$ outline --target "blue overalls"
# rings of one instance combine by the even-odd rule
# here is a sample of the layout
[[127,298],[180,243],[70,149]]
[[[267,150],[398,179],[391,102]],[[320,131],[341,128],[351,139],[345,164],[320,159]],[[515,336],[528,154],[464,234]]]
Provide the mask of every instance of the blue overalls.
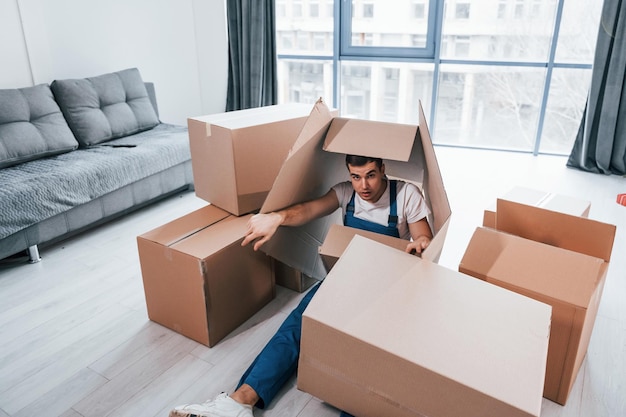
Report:
[[388,181],[390,189],[389,198],[390,198],[389,205],[390,207],[387,226],[385,226],[355,217],[354,216],[354,204],[355,192],[353,191],[351,198],[347,205],[344,217],[344,225],[347,226],[363,230],[370,231],[399,238],[400,237],[397,225],[398,221],[396,195],[397,183],[396,179]]
[[[245,372],[240,381],[238,387],[245,383],[249,385],[256,391],[260,398],[256,406],[262,409],[269,404],[278,392],[294,373],[296,371],[299,357],[302,320],[302,314],[322,282],[313,287],[304,297],[299,304],[289,315],[275,334]],[[397,210],[396,195],[397,183],[394,179],[388,182],[390,189],[390,212],[387,226],[385,226],[354,217],[354,191],[347,206],[344,218],[344,225],[395,237],[399,237],[397,226]],[[341,416],[346,417],[352,416],[342,411]]]

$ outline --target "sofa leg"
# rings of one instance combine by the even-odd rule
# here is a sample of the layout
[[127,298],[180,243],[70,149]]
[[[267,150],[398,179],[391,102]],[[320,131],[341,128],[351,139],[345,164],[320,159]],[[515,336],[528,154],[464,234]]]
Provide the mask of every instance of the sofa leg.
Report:
[[29,258],[29,263],[36,263],[41,261],[37,245],[32,245],[34,246],[31,246],[27,249]]

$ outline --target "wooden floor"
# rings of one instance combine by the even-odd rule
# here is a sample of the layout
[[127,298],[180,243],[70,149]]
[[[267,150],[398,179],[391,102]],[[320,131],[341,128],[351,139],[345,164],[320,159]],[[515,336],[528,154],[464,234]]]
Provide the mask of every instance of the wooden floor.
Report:
[[[240,375],[302,295],[279,287],[276,299],[222,342],[210,349],[149,321],[146,312],[135,238],[140,234],[207,204],[189,192],[174,197],[42,251],[42,262],[28,265],[23,259],[0,263],[0,416],[166,416],[172,406],[190,401],[200,402],[221,392],[232,390]],[[565,158],[436,147],[453,213],[453,218],[440,264],[456,269],[472,232],[481,222],[483,209],[515,184],[592,200],[591,218],[618,225],[618,231],[603,297],[588,352],[566,407],[543,399],[542,416],[581,417],[626,417],[626,208],[615,203],[617,193],[626,193],[626,179],[580,172],[565,168]],[[297,390],[293,378],[267,410],[254,412],[256,416],[311,417],[338,416],[337,410]]]

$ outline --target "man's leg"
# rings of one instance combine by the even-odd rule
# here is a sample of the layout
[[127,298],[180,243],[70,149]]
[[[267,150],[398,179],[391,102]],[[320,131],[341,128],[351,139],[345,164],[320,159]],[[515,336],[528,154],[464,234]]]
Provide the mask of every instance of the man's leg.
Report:
[[302,314],[321,284],[316,284],[305,296],[298,305],[285,320],[279,329],[246,371],[240,380],[237,390],[230,396],[234,399],[246,403],[245,398],[249,400],[256,398],[251,395],[250,389],[256,394],[257,404],[248,404],[263,408],[272,401],[274,397],[296,370],[299,358],[302,321]]
[[317,284],[307,293],[296,308],[290,314],[272,338],[243,375],[236,390],[231,396],[220,394],[215,400],[211,400],[201,404],[188,404],[177,407],[170,412],[170,417],[192,417],[215,416],[252,417],[252,407],[256,405],[261,408],[270,403],[280,389],[296,370],[299,356],[302,318],[302,313],[321,284]]

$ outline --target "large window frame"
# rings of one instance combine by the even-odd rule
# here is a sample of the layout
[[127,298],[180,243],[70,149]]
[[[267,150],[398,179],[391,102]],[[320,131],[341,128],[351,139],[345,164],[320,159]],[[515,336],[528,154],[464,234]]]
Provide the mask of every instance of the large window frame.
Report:
[[392,47],[370,46],[360,46],[352,45],[353,21],[354,12],[352,0],[334,2],[340,6],[337,16],[339,16],[340,26],[340,56],[347,58],[352,57],[356,57],[360,59],[365,56],[369,57],[386,58],[408,58],[427,59],[432,60],[435,56],[435,42],[436,30],[433,29],[437,26],[436,16],[436,0],[424,0],[424,3],[429,5],[428,10],[427,26],[425,47]]
[[[423,0],[428,7],[426,43],[424,47],[387,47],[360,45],[352,45],[352,0],[334,0],[334,29],[332,54],[277,55],[279,60],[316,60],[332,62],[332,106],[341,110],[341,63],[350,61],[427,63],[433,66],[432,96],[430,105],[429,126],[433,132],[436,128],[441,65],[490,66],[506,66],[516,68],[530,67],[545,70],[545,80],[539,106],[539,115],[534,136],[534,144],[531,151],[534,155],[543,154],[553,154],[562,155],[563,153],[541,151],[541,139],[545,121],[553,73],[555,69],[578,69],[591,70],[591,63],[559,62],[555,61],[565,0],[556,0],[555,21],[548,56],[545,61],[506,61],[483,59],[441,58],[442,30],[445,12],[451,13],[455,10],[445,10],[446,3],[442,0]],[[503,149],[480,146],[449,145],[463,147],[478,147],[482,149]],[[498,13],[504,12],[498,8]]]

